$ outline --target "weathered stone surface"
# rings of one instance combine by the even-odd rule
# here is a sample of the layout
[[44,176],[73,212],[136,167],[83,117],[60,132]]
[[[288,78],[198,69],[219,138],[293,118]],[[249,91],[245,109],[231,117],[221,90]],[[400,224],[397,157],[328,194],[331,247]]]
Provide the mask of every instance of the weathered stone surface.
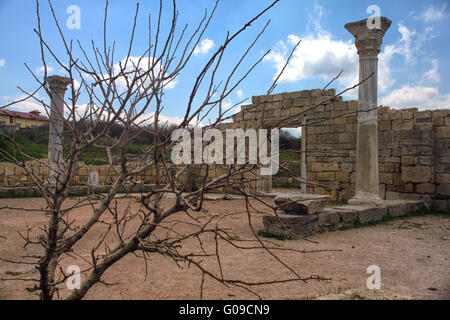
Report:
[[362,224],[363,223],[365,223],[377,221],[382,221],[383,217],[387,215],[388,209],[383,207],[373,207],[375,208],[371,208],[365,209],[359,212],[358,222]]
[[450,126],[446,126],[444,127],[438,127],[436,131],[436,137],[439,138],[450,138]]
[[356,214],[358,223],[365,223],[374,221],[378,221],[382,220],[385,215],[387,215],[387,211],[388,211],[386,207],[362,204],[360,205],[349,205],[337,207],[340,211],[345,212],[351,212],[351,214],[347,214],[347,217],[350,218]]
[[424,184],[418,184],[416,187],[416,193],[423,194],[433,194],[435,190],[435,185],[430,183],[426,183]]
[[437,194],[441,196],[445,196],[449,197],[450,195],[450,184],[441,184],[443,185],[439,185],[436,189]]
[[316,213],[320,211],[325,208],[329,201],[330,196],[326,196],[312,195],[306,194],[290,197],[286,197],[282,196],[274,198],[274,201],[280,209],[286,213],[290,214],[303,215],[311,215]]
[[333,228],[337,227],[340,221],[340,217],[338,213],[336,212],[328,211],[330,212],[323,212],[325,211],[318,213],[319,219],[319,227],[329,227]]
[[450,211],[448,204],[449,201],[446,199],[443,200],[435,199],[434,198],[432,206],[433,210],[437,211],[441,211],[445,212]]
[[264,231],[272,234],[285,237],[289,239],[294,239],[297,237],[303,237],[311,235],[319,231],[319,220],[318,215],[299,216],[297,215],[280,215],[276,216],[272,215],[267,215],[263,217]]
[[354,210],[353,206],[345,205],[347,206],[342,206],[333,208],[331,209],[336,210],[336,213],[340,216],[340,220],[343,224],[348,225],[356,223],[358,219],[358,211]]
[[450,173],[438,173],[440,174],[436,174],[436,183],[447,184],[449,184],[450,182]]
[[430,182],[432,174],[431,167],[427,166],[414,166],[410,167],[403,167],[402,170],[402,179],[404,183],[412,182],[415,183],[421,183]]
[[403,216],[407,214],[411,208],[412,207],[405,202],[406,201],[400,200],[392,200],[388,201],[385,201],[385,204],[388,210],[387,215],[391,217],[399,217]]

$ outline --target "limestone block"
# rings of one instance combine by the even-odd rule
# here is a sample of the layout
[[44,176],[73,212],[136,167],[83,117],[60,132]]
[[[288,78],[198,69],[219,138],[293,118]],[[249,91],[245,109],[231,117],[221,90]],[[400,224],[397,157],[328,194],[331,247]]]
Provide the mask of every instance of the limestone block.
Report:
[[352,101],[347,101],[348,110],[358,110],[358,101],[354,100],[350,100]]
[[335,119],[335,123],[338,124],[347,124],[347,118],[345,117],[339,117]]
[[402,181],[406,183],[409,182],[417,183],[421,183],[430,182],[432,177],[432,172],[431,167],[425,166],[414,166],[410,167],[402,167]]
[[379,172],[382,173],[394,173],[398,171],[399,169],[399,164],[393,163],[379,163]]
[[440,184],[436,189],[436,193],[440,196],[444,196],[449,197],[450,195],[450,184]]
[[398,110],[391,110],[391,112],[389,114],[389,119],[392,120],[401,120],[402,116],[402,112]]
[[440,157],[440,163],[445,164],[450,164],[450,157]]
[[358,219],[358,212],[350,209],[345,209],[341,207],[337,207],[339,208],[336,208],[336,212],[340,217],[340,221],[345,225],[350,225],[356,223]]
[[444,118],[434,118],[433,117],[432,122],[435,127],[444,126],[445,124]]
[[327,181],[333,181],[334,179],[334,173],[332,172],[317,172],[316,177],[317,180],[322,181],[326,180]]
[[404,191],[407,193],[413,193],[414,191],[414,184],[410,183],[406,184],[404,186]]
[[286,213],[290,214],[301,215],[312,215],[324,209],[329,202],[330,196],[323,196],[315,195],[306,194],[302,195],[298,195],[290,197],[280,196],[275,198],[274,201],[280,209]]
[[391,129],[391,121],[379,121],[379,130],[382,131],[390,131]]
[[409,207],[406,202],[402,200],[389,200],[391,201],[386,201],[385,203],[388,209],[387,215],[393,217],[398,217],[406,215],[410,209],[410,205]]
[[387,208],[379,207],[374,207],[372,208],[364,208],[363,207],[361,211],[359,211],[358,222],[362,224],[364,223],[377,221],[381,221],[386,214],[387,216],[388,210]]
[[336,172],[335,175],[335,180],[338,182],[349,182],[350,180],[350,174],[347,172],[342,171],[340,172]]
[[297,215],[280,215],[276,216],[272,215],[265,215],[263,218],[264,231],[276,235],[283,236],[289,239],[293,239],[297,237],[303,237],[311,235],[319,231],[319,219],[318,215],[299,216]]
[[415,113],[414,118],[417,119],[428,119],[432,117],[432,112],[430,111],[421,111],[423,112],[419,112]]
[[15,165],[11,163],[5,163],[3,164],[4,168],[4,172],[5,176],[10,176],[14,175],[14,169]]
[[449,184],[450,182],[450,173],[439,173],[437,174],[435,179],[436,183],[445,184]]
[[436,138],[450,138],[450,126],[446,126],[444,127],[440,127],[436,128]]
[[386,163],[399,163],[401,162],[401,158],[400,157],[396,157],[392,156],[391,157],[387,157],[384,159]]
[[318,214],[319,220],[318,219],[319,225],[320,228],[326,227],[324,228],[335,228],[339,226],[340,221],[340,217],[338,213],[336,212],[327,212],[323,211]]
[[339,171],[339,164],[337,163],[313,163],[311,166],[311,171],[319,172],[328,171],[335,172]]
[[433,194],[435,190],[435,185],[430,183],[426,183],[424,184],[418,184],[416,187],[416,192],[420,194]]
[[414,117],[414,112],[412,111],[407,110],[403,110],[402,115],[402,119],[405,120],[413,119]]
[[450,211],[450,209],[448,205],[448,201],[447,199],[441,200],[437,199],[433,199],[433,201],[432,206],[433,210],[437,211],[441,211],[446,212]]
[[393,173],[384,173],[380,172],[379,175],[379,182],[385,184],[389,184],[387,185],[393,184],[393,177],[394,179]]

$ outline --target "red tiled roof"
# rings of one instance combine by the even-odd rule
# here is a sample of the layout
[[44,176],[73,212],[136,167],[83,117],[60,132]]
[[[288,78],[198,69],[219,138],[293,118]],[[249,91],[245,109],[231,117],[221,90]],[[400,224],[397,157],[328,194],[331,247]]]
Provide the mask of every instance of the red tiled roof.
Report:
[[8,110],[4,109],[0,109],[0,115],[9,116],[11,116],[15,118],[29,119],[41,121],[50,121],[47,117],[40,115],[38,111],[32,111],[28,113],[26,112],[21,112]]

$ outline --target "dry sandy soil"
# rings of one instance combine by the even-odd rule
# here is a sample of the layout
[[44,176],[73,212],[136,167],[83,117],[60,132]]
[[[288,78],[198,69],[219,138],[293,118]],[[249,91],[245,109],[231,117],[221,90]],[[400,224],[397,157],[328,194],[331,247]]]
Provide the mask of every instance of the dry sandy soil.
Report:
[[[276,254],[303,277],[318,275],[333,279],[328,281],[293,282],[252,287],[263,299],[308,299],[320,296],[333,296],[351,289],[365,287],[369,275],[365,272],[369,265],[378,265],[381,269],[382,289],[392,293],[392,297],[409,297],[413,299],[450,299],[450,218],[446,216],[428,216],[402,219],[375,226],[320,234],[308,238],[318,243],[313,243],[302,240],[288,241],[272,240],[270,245],[301,250],[342,250],[329,252],[307,253],[280,251]],[[152,256],[148,266],[148,275],[145,281],[145,265],[142,259],[129,255],[106,272],[104,277],[105,281],[118,284],[108,287],[99,283],[87,294],[86,299],[199,299],[201,272],[184,264],[182,270],[172,260],[158,255]],[[292,274],[263,249],[242,251],[221,243],[220,248],[225,277],[250,281],[260,281],[291,278]],[[25,230],[25,225],[42,225],[47,219],[40,213],[4,209],[0,214],[0,256],[12,259],[24,254],[23,241],[16,232]],[[204,299],[255,299],[255,295],[243,289],[223,286],[206,277],[204,293]],[[246,214],[235,214],[220,221],[219,225],[230,230],[238,239],[254,239]],[[30,283],[1,280],[0,285],[0,299],[37,299],[25,290]],[[218,216],[228,213],[237,213],[243,210],[244,200],[222,201],[206,201],[207,210]],[[29,272],[31,267],[13,265],[0,261],[0,278],[37,277],[37,273]],[[45,202],[41,199],[0,199],[0,205],[21,206],[29,208],[40,208]],[[75,248],[82,256],[89,258],[90,247],[102,231],[98,228],[93,230]],[[89,217],[90,209],[80,208],[72,216],[81,221]],[[118,205],[123,210],[130,202],[133,209],[139,206],[133,199],[121,199]],[[261,217],[254,213],[251,217],[255,230],[262,229]],[[198,250],[198,242],[187,242],[182,250]],[[217,271],[217,260],[206,260],[207,265]],[[62,264],[67,265],[84,262],[65,259]],[[187,231],[188,227],[179,225],[177,232]],[[212,240],[208,242],[206,250],[213,250]],[[37,253],[36,249],[28,248],[28,253]],[[62,290],[61,297],[67,296],[67,291]],[[185,219],[183,214],[172,219]]]

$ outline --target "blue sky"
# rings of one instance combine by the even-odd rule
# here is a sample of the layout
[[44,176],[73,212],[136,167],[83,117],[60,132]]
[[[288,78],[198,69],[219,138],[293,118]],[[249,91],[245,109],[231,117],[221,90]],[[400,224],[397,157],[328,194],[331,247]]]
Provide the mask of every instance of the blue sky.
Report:
[[[265,94],[293,46],[298,40],[302,41],[275,92],[284,92],[321,88],[342,70],[344,75],[332,86],[339,90],[356,83],[358,69],[357,56],[353,38],[344,27],[345,23],[367,18],[372,14],[366,12],[369,6],[376,5],[380,8],[382,16],[389,17],[393,22],[384,39],[379,68],[379,104],[399,108],[418,107],[422,109],[450,108],[450,44],[448,32],[450,28],[450,9],[447,0],[407,0],[386,1],[344,0],[282,0],[276,6],[236,40],[226,53],[219,75],[223,78],[270,18],[271,22],[265,34],[255,46],[240,70],[240,75],[267,50],[272,50],[268,56],[225,102],[230,106],[252,96]],[[24,62],[42,78],[39,42],[32,29],[37,26],[34,0],[0,0],[0,28],[2,34],[0,48],[0,106],[23,96],[16,86],[29,90],[36,89],[36,82],[26,69]],[[222,0],[213,21],[191,61],[172,88],[167,89],[164,116],[175,122],[183,115],[194,77],[225,38],[227,31],[235,31],[257,12],[269,4],[267,0]],[[67,38],[78,40],[88,48],[92,39],[101,46],[104,5],[103,0],[55,0],[55,10]],[[109,39],[118,43],[117,62],[125,57],[128,46],[128,39],[135,8],[135,1],[110,0]],[[188,23],[191,29],[201,18],[204,8],[212,8],[213,0],[179,0],[180,24]],[[143,52],[147,41],[147,30],[146,21],[150,12],[156,16],[156,1],[141,1],[141,12],[135,46],[131,55],[136,56]],[[63,50],[46,1],[41,2],[41,17],[44,36],[57,52],[63,56]],[[69,30],[65,24],[70,15],[66,11],[70,5],[77,5],[81,11],[81,22],[80,29]],[[17,105],[13,109],[27,111],[40,108],[34,102],[28,101]],[[64,75],[56,63],[49,60],[52,73]],[[346,99],[354,99],[358,94],[355,90],[346,95]],[[78,104],[87,103],[82,96]],[[45,92],[39,92],[44,100]]]

